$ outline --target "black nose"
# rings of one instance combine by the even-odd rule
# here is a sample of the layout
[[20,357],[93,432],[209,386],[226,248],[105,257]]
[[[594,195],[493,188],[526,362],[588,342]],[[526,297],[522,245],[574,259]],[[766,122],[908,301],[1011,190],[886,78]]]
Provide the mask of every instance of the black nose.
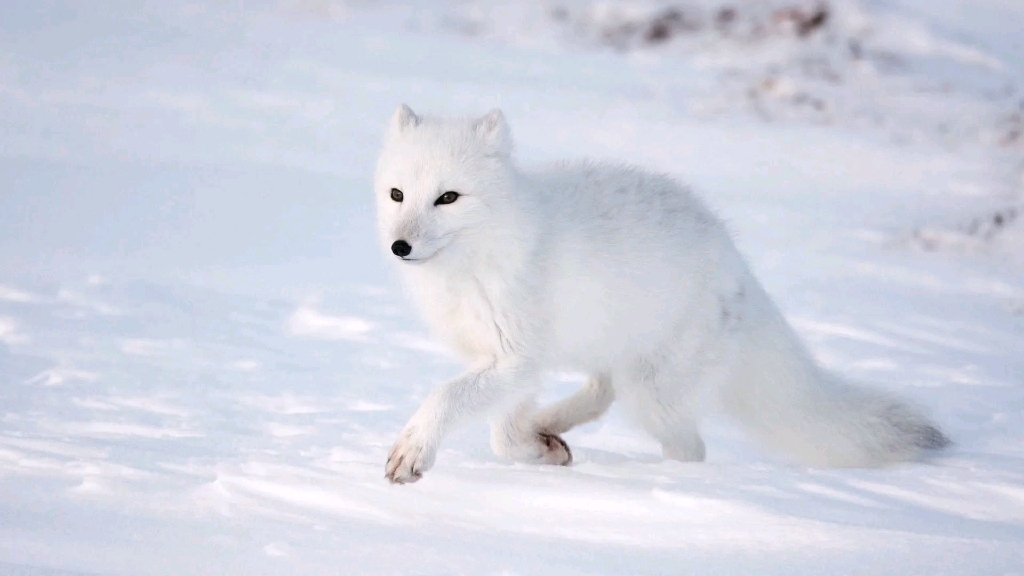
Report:
[[393,253],[397,256],[402,257],[408,256],[411,252],[412,248],[406,241],[402,240],[397,240],[392,244],[391,249]]

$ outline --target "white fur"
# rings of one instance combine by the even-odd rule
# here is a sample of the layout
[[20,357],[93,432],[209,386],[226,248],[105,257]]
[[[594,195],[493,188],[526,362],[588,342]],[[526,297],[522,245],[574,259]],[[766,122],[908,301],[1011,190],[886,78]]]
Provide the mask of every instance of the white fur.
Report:
[[[386,472],[392,482],[414,482],[431,466],[441,440],[455,426],[474,416],[490,415],[495,452],[516,460],[567,465],[572,456],[557,435],[600,416],[616,398],[629,416],[662,443],[665,456],[686,461],[704,460],[705,447],[698,430],[702,409],[696,398],[709,392],[762,443],[811,466],[873,466],[915,457],[924,449],[944,446],[946,438],[913,408],[880,392],[848,384],[818,368],[734,247],[723,224],[688,190],[667,177],[628,167],[589,162],[565,163],[535,172],[520,171],[513,162],[511,133],[500,110],[478,119],[421,118],[404,105],[395,112],[380,155],[375,180],[380,238],[420,311],[438,335],[464,357],[470,369],[434,392],[411,419],[391,452]],[[592,380],[574,396],[538,413],[532,399],[544,370],[567,368],[589,372]],[[394,241],[405,240],[413,249],[403,260],[390,254]],[[448,190],[461,195],[453,204],[435,205],[435,199]],[[393,187],[405,195],[400,203],[390,198]]]

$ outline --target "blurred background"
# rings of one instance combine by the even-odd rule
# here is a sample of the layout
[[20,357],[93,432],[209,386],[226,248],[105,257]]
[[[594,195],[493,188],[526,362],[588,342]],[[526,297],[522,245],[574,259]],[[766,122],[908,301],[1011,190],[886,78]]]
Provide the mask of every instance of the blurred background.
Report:
[[[693,1],[381,2],[298,0],[33,2],[14,0],[0,6],[0,574],[763,574],[818,573],[997,574],[1024,572],[1024,81],[1024,4],[1007,0]],[[469,115],[500,106],[510,121],[522,165],[583,156],[640,164],[687,181],[724,218],[751,265],[821,363],[844,374],[912,398],[937,416],[957,446],[935,462],[878,471],[803,471],[760,451],[726,420],[706,423],[707,464],[663,462],[657,445],[613,414],[567,435],[577,461],[569,470],[513,465],[491,455],[483,423],[451,437],[428,478],[412,487],[389,487],[382,478],[387,448],[425,394],[462,368],[410,310],[376,241],[370,182],[381,134],[391,112],[403,101],[418,112]],[[549,374],[548,402],[580,386],[580,373]]]

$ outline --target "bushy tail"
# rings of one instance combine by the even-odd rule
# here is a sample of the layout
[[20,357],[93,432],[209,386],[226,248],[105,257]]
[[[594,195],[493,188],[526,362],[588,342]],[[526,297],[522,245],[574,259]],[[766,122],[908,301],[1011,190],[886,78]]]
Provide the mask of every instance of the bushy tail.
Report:
[[780,335],[779,323],[747,341],[749,347],[722,398],[726,409],[760,441],[769,448],[789,455],[809,466],[832,467],[873,467],[917,458],[927,451],[940,449],[950,445],[950,440],[921,412],[907,403],[882,391],[853,385],[817,367],[780,316],[779,321],[785,333]]

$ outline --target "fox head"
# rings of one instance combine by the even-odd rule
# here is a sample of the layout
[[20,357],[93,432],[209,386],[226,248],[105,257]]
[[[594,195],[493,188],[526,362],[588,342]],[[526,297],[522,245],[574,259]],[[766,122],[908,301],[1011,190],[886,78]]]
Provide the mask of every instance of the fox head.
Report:
[[401,105],[392,116],[378,161],[374,185],[377,207],[378,227],[383,249],[406,265],[421,265],[444,259],[460,258],[492,248],[493,233],[489,239],[487,234],[509,217],[508,198],[513,188],[514,174],[511,157],[512,145],[510,130],[501,111],[496,109],[479,118],[469,119],[448,119],[417,116],[407,105]]

